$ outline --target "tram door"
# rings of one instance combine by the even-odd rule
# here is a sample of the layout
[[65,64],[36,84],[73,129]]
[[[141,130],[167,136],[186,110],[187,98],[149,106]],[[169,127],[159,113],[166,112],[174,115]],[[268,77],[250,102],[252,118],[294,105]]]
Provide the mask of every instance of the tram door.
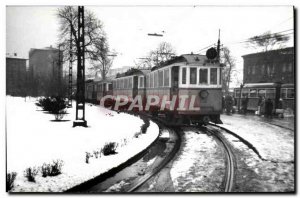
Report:
[[133,91],[132,95],[133,99],[135,98],[138,93],[138,76],[134,76],[133,79]]
[[177,109],[179,102],[178,95],[179,89],[178,90],[179,84],[179,66],[174,66],[173,68],[172,66],[171,73],[171,87],[170,94],[170,98],[171,100],[174,95],[176,95],[177,97],[176,103],[175,105],[175,109]]

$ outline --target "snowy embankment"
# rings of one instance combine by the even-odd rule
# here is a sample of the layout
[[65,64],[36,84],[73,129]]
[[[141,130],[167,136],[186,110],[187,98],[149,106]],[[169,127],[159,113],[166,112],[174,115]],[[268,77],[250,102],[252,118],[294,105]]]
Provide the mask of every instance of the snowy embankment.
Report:
[[251,116],[235,116],[237,115],[230,116],[226,115],[222,115],[221,118],[224,124],[219,125],[235,133],[249,142],[255,147],[263,158],[267,160],[272,160],[280,162],[285,162],[294,161],[294,132],[289,130],[284,129],[267,123],[259,122],[255,119],[251,119]]
[[[43,111],[34,104],[36,102],[33,98],[25,102],[24,98],[14,97],[6,97],[6,104],[7,144],[7,169],[8,173],[17,171],[17,175],[12,192],[61,192],[93,178],[123,163],[147,147],[156,139],[159,134],[158,126],[155,123],[151,122],[146,134],[142,134],[137,138],[134,137],[137,132],[140,132],[140,128],[143,123],[142,119],[127,114],[114,112],[98,106],[90,105],[86,104],[86,117],[88,128],[78,127],[72,128],[73,121],[75,118],[75,110],[74,103],[72,109],[68,109],[68,113],[61,122],[53,122],[54,116]],[[52,177],[42,177],[41,172],[35,177],[36,182],[29,182],[24,175],[25,168],[34,167],[38,168],[45,163],[50,163],[54,160],[63,160],[62,174]],[[117,154],[105,156],[101,155],[100,158],[91,157],[86,164],[86,152],[92,153],[101,149],[107,142],[118,142]]]

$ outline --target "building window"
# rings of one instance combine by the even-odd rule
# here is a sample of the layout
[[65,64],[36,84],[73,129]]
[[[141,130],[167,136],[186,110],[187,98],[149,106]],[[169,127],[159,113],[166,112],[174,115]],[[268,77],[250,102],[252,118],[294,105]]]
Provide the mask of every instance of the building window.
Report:
[[288,71],[291,72],[292,72],[293,68],[292,70],[293,65],[294,64],[290,63],[288,65]]
[[282,72],[286,72],[287,68],[286,69],[286,65],[287,64],[283,63],[282,70]]
[[251,66],[248,66],[247,74],[250,74],[251,72]]
[[197,68],[190,68],[190,84],[197,84]]
[[169,86],[169,69],[165,69],[164,72],[164,86],[167,87]]
[[254,76],[256,71],[254,70],[256,70],[256,66],[254,65],[253,65],[252,69],[252,73]]
[[264,63],[261,67],[261,74],[265,74],[265,66]]
[[271,73],[271,65],[267,65],[267,74],[270,75]]
[[182,68],[182,84],[186,84],[186,68]]
[[208,84],[208,69],[200,69],[199,72],[199,84]]

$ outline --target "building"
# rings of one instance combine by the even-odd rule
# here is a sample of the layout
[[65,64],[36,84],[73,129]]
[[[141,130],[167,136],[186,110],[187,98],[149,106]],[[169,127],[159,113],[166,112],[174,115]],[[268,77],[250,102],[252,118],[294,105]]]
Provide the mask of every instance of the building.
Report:
[[244,60],[244,78],[243,80],[244,84],[249,83],[272,83],[293,84],[295,79],[294,78],[295,67],[294,66],[294,47],[289,47],[291,48],[286,48],[277,50],[273,50],[265,52],[250,54],[242,56]]
[[6,59],[6,95],[18,96],[22,96],[26,95],[27,83],[27,72],[26,67],[27,63],[27,59],[23,58],[17,57],[17,54],[14,54],[14,56],[7,56]]
[[63,72],[62,64],[63,56],[62,52],[57,49],[51,46],[41,49],[30,49],[29,56],[29,71],[32,78],[31,84],[33,95],[38,96],[55,96],[61,94],[62,82],[63,82],[62,77]]
[[244,74],[243,85],[241,85],[242,91],[240,91],[240,88],[235,88],[235,98],[237,99],[237,103],[240,107],[242,101],[249,101],[243,103],[248,105],[247,109],[257,111],[259,104],[263,101],[269,100],[272,103],[273,113],[279,113],[282,108],[286,114],[292,115],[295,110],[295,71],[294,48],[292,47],[287,48],[251,54],[242,56],[244,60]]

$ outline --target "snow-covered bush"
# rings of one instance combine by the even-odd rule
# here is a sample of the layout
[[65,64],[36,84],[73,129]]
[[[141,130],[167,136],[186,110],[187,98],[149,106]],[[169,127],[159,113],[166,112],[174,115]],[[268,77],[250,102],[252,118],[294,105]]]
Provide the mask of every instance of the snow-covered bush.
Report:
[[105,143],[105,144],[102,150],[103,155],[107,156],[108,155],[112,154],[116,154],[116,150],[118,146],[119,145],[115,142],[108,142],[110,143]]
[[56,176],[60,174],[61,174],[62,167],[63,165],[63,161],[61,160],[57,160],[47,164],[45,163],[40,167],[41,171],[43,177],[52,176]]
[[11,190],[14,186],[14,182],[17,175],[17,173],[15,172],[11,172],[13,173],[7,173],[6,178],[6,190],[7,192]]
[[35,182],[35,177],[38,173],[38,169],[35,167],[31,167],[27,168],[24,172],[24,176],[29,180],[27,181],[34,182]]
[[62,119],[65,115],[66,114],[66,110],[59,110],[58,112],[54,114],[55,118],[55,120],[62,120]]
[[64,163],[63,160],[56,160],[56,161],[54,160],[51,165],[51,170],[49,176],[56,176],[60,174],[61,174],[63,163]]
[[98,158],[98,154],[100,159],[101,156],[101,153],[97,150],[95,151],[93,151],[93,153],[96,159]]
[[56,114],[61,113],[59,112],[67,107],[66,102],[64,99],[65,98],[60,97],[56,96],[58,97],[51,97],[43,98],[39,99],[38,103],[35,104],[43,108],[43,110],[48,111],[53,114]]
[[85,161],[88,165],[89,162],[89,158],[93,156],[88,152],[86,152],[86,156]]
[[49,164],[44,163],[41,167],[41,172],[43,177],[46,177],[50,175],[51,169],[51,165]]

